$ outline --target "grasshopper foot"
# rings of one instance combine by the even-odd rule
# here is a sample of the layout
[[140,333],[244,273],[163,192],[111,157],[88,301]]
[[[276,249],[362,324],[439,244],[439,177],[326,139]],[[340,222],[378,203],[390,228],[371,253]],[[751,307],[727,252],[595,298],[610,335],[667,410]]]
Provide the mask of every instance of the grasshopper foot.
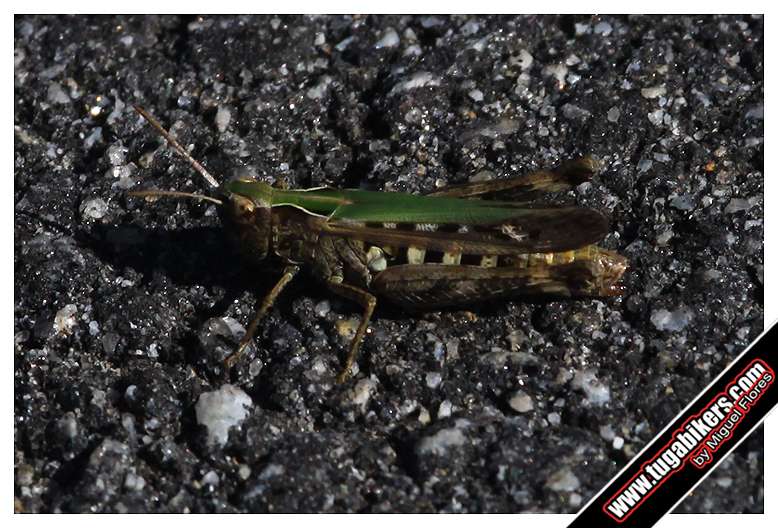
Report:
[[346,382],[351,375],[351,365],[347,365],[347,366],[343,368],[337,376],[336,381],[337,384],[342,384]]
[[240,359],[243,355],[247,347],[251,341],[251,336],[247,336],[242,339],[239,344],[235,351],[227,357],[224,361],[224,368],[226,372],[229,372]]

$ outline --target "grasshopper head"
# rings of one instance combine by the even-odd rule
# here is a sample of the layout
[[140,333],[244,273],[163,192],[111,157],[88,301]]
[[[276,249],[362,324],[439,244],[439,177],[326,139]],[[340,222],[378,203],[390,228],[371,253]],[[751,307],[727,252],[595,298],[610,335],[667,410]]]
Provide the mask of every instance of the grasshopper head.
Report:
[[272,234],[271,216],[272,188],[268,184],[251,180],[236,180],[224,183],[218,190],[222,197],[223,205],[220,209],[220,215],[225,228],[235,240],[239,247],[251,260],[260,261],[266,257],[271,244]]
[[166,196],[210,201],[219,205],[220,215],[228,231],[253,260],[263,260],[268,252],[272,234],[271,218],[272,188],[267,184],[246,180],[236,180],[219,185],[218,180],[204,167],[189,154],[188,150],[145,109],[137,105],[133,105],[135,109],[168,143],[220,196],[216,198],[204,195],[174,191],[151,190],[133,191],[128,194],[141,197],[151,197]]

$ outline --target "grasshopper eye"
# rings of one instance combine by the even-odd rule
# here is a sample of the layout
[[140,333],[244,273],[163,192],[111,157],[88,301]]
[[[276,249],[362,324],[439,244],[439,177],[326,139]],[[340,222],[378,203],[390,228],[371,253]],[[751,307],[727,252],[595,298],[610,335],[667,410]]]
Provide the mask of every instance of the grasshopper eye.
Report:
[[248,215],[254,212],[255,206],[253,201],[243,196],[238,195],[234,195],[232,199],[236,212],[243,215]]

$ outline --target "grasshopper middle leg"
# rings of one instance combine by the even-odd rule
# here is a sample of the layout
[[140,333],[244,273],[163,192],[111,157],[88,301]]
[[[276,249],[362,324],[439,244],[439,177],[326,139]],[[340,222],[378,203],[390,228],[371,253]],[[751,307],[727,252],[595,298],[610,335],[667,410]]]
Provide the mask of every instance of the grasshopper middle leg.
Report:
[[370,320],[376,304],[376,297],[364,290],[350,285],[338,282],[331,281],[327,283],[330,290],[336,294],[349,299],[360,304],[364,310],[362,318],[359,326],[354,337],[351,342],[349,353],[344,366],[337,378],[337,383],[343,383],[348,377],[356,357],[358,353],[361,342],[366,332]]
[[238,361],[253,338],[258,328],[259,324],[271,307],[278,296],[283,290],[288,283],[292,280],[299,270],[299,266],[287,266],[284,270],[283,274],[277,283],[265,297],[250,324],[244,336],[241,340],[236,350],[229,356],[225,360],[225,368],[229,371],[234,364]]

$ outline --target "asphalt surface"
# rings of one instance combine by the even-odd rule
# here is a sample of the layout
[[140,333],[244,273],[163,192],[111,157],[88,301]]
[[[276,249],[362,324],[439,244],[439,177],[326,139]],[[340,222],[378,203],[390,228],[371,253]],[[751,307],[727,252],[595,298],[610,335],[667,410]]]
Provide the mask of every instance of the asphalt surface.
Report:
[[[27,17],[15,19],[14,329],[15,333],[15,508],[25,512],[575,512],[763,329],[763,20],[759,17],[588,17],[580,16],[484,17]],[[220,367],[279,271],[249,268],[226,239],[213,204],[168,200],[149,203],[125,195],[129,189],[153,188],[202,193],[205,184],[131,111],[133,102],[147,106],[219,178],[249,175],[269,182],[281,178],[297,189],[323,185],[420,193],[472,178],[506,178],[589,153],[604,164],[594,181],[556,199],[599,208],[611,217],[612,231],[602,243],[629,258],[623,297],[569,302],[509,302],[416,316],[381,304],[364,344],[355,376],[343,386],[334,384],[359,309],[329,294],[309,275],[292,284],[264,322],[249,356],[226,376]],[[749,439],[679,509],[685,512],[760,512],[763,508],[763,442],[761,432]],[[213,415],[237,426],[217,435]]]

